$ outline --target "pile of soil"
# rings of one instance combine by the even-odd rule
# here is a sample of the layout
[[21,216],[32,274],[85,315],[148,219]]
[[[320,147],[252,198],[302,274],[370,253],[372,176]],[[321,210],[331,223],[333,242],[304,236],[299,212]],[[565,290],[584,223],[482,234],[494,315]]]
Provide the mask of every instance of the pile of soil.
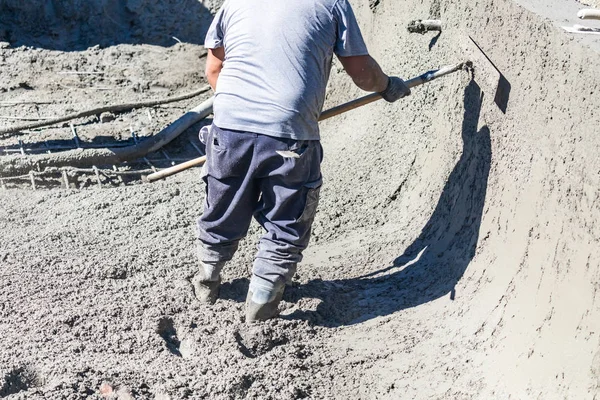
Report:
[[180,41],[202,45],[204,36],[212,18],[212,14],[220,3],[219,1],[175,0],[153,0],[149,1],[131,0],[96,0],[92,1],[72,0],[49,1],[42,4],[34,2],[25,2],[17,0],[1,0],[0,5],[0,14],[3,18],[0,22],[0,41],[10,42],[13,46],[30,46],[48,49],[67,51],[79,51],[95,46],[107,47],[122,43],[170,46]]
[[[311,245],[283,301],[281,318],[250,326],[243,321],[243,303],[260,228],[256,224],[225,272],[221,298],[212,306],[196,303],[189,280],[195,272],[195,220],[200,213],[204,191],[197,168],[151,185],[139,179],[102,185],[83,184],[67,189],[55,184],[33,190],[23,181],[0,191],[2,242],[0,249],[0,398],[292,399],[303,398],[459,399],[520,398],[594,398],[600,395],[600,253],[600,140],[599,53],[561,31],[551,22],[509,0],[396,2],[385,0],[352,2],[371,52],[388,73],[410,78],[430,69],[472,58],[475,72],[460,72],[413,90],[411,97],[394,104],[379,102],[323,122],[324,184]],[[57,17],[46,23],[67,39],[64,49],[36,31],[38,24],[81,2],[54,1],[54,10],[34,18],[23,2],[0,1],[1,31],[11,32],[0,56],[0,106],[5,117],[53,116],[99,105],[179,95],[203,86],[203,48],[193,40],[174,45],[153,40],[179,26],[167,9],[146,7],[144,19],[135,15],[137,2],[94,1],[80,11],[83,18],[106,6],[134,26],[108,38],[102,23],[84,46],[109,43],[79,51],[79,32]],[[102,124],[94,117],[74,122],[82,141],[121,142],[131,140],[131,129],[146,137],[203,100],[199,98],[156,108],[122,113]],[[68,125],[0,137],[1,149],[35,148],[45,142],[72,142],[72,131]],[[362,95],[336,62],[327,96],[328,107]],[[442,34],[410,35],[405,28],[410,20],[438,17],[445,21]],[[189,158],[196,154],[190,143],[201,124],[195,125],[165,151]],[[469,36],[480,46],[494,66],[475,49]],[[177,8],[180,1],[158,3]],[[67,71],[104,74],[59,74]]]

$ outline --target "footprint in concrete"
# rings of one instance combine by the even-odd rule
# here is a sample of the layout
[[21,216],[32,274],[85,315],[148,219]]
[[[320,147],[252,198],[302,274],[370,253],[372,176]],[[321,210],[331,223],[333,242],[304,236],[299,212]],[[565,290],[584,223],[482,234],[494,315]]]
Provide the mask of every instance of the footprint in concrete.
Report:
[[229,394],[235,398],[239,398],[239,399],[247,397],[248,391],[256,379],[253,375],[248,374],[244,374],[240,376],[235,378],[230,390]]
[[101,275],[103,279],[124,280],[129,277],[129,272],[126,265],[112,265],[114,266],[109,266],[103,271],[102,271]]
[[177,333],[172,318],[168,317],[162,317],[159,321],[156,331],[164,340],[168,350],[173,354],[177,356],[181,357],[180,346],[181,343],[177,336]]
[[255,358],[267,353],[276,347],[288,343],[289,339],[284,334],[281,330],[275,330],[267,326],[255,325],[257,326],[248,326],[233,334],[238,345],[239,351],[245,356],[249,358]]
[[17,367],[12,369],[11,369],[2,376],[0,376],[0,398],[19,393],[41,385],[41,380],[37,373],[32,369],[28,367]]

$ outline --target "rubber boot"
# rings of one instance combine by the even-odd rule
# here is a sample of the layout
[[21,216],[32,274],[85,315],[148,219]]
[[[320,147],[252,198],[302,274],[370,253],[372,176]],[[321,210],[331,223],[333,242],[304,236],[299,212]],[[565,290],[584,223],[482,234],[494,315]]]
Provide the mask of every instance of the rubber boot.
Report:
[[197,300],[204,303],[213,304],[215,303],[218,296],[221,282],[220,272],[225,263],[224,262],[210,263],[206,263],[200,262],[200,272],[194,276],[191,281],[194,289],[195,296]]
[[251,285],[248,291],[246,302],[246,322],[264,321],[274,317],[279,314],[278,306],[283,296],[285,285],[274,288],[259,287]]

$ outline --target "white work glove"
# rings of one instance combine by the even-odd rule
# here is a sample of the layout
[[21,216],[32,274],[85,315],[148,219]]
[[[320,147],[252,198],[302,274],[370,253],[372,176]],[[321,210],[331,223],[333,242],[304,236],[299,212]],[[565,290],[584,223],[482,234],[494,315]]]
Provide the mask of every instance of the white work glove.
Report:
[[401,78],[397,77],[389,77],[388,84],[385,90],[379,93],[385,100],[389,102],[394,102],[402,98],[411,94],[410,88],[406,84]]
[[206,144],[208,137],[209,131],[212,126],[213,125],[206,125],[201,128],[199,132],[199,139],[202,144],[206,145]]

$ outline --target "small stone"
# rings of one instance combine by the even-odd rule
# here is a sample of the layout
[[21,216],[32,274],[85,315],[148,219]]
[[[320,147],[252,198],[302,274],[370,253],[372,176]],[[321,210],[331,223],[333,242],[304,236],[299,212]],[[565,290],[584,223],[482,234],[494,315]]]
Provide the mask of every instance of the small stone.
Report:
[[117,399],[120,400],[134,400],[134,399],[130,391],[127,387],[121,387],[117,392]]
[[184,359],[188,359],[192,357],[194,353],[194,345],[193,340],[189,339],[191,338],[186,338],[181,341],[179,349],[181,355]]
[[108,383],[107,382],[103,382],[100,386],[99,390],[101,397],[105,397],[104,398],[108,397],[112,395],[114,391],[112,386]]
[[113,121],[117,118],[116,117],[113,113],[109,112],[105,112],[101,114],[100,115],[100,122],[105,123]]

